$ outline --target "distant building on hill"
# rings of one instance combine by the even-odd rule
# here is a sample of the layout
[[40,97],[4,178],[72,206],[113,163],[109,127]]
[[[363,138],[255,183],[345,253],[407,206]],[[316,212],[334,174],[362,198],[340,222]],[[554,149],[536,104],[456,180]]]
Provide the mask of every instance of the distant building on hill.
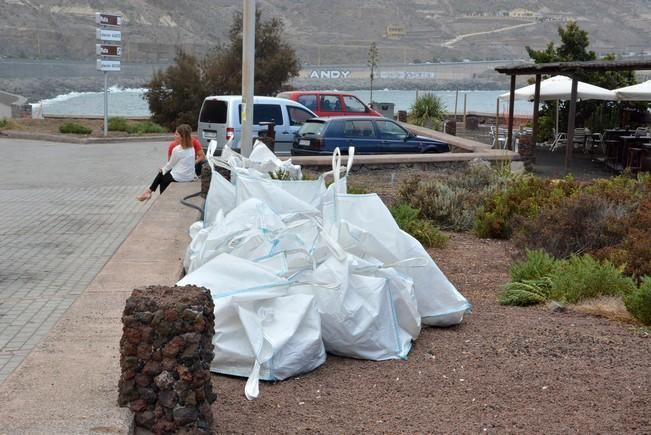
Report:
[[386,35],[385,33],[386,38],[391,39],[396,39],[398,40],[407,35],[404,27],[399,25],[388,25],[386,28]]
[[533,17],[537,15],[532,11],[525,9],[521,8],[518,8],[511,10],[509,14],[510,17]]

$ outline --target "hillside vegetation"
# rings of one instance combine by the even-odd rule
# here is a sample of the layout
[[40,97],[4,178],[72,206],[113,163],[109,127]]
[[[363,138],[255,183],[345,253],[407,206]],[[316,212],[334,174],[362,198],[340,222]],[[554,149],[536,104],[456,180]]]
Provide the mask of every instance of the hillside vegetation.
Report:
[[[279,16],[284,19],[289,39],[304,64],[365,63],[370,42],[377,41],[381,63],[399,62],[473,59],[505,59],[526,57],[524,45],[540,49],[544,43],[556,37],[557,27],[574,18],[589,33],[593,48],[597,53],[616,52],[620,54],[639,53],[649,49],[647,27],[651,14],[651,0],[591,0],[571,3],[559,0],[526,1],[414,0],[393,1],[381,0],[307,0],[299,4],[288,0],[260,0],[256,3],[269,16]],[[125,23],[123,27],[125,62],[169,63],[178,47],[200,54],[224,41],[234,12],[241,10],[242,2],[222,0],[196,0],[192,2],[114,0],[109,9],[104,2],[73,0],[6,0],[0,3],[0,56],[34,58],[88,59],[95,57],[94,12],[99,11],[123,14]],[[387,35],[388,26],[393,26],[393,34]]]

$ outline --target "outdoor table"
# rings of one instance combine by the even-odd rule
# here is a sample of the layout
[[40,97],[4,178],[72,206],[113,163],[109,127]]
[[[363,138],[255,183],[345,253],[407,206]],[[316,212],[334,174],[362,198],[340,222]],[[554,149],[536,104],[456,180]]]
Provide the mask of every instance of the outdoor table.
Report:
[[643,148],[643,152],[641,168],[642,171],[651,171],[651,140],[650,142],[639,144]]
[[624,169],[627,167],[629,160],[628,156],[629,154],[629,149],[633,147],[637,147],[647,140],[651,139],[651,137],[647,136],[626,135],[620,136],[621,142],[621,147],[620,145],[621,153],[621,160],[619,161]]

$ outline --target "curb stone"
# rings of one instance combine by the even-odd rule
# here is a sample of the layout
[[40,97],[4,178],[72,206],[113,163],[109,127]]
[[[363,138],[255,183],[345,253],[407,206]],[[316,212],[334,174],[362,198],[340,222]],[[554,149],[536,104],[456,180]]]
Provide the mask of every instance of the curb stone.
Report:
[[163,135],[148,135],[126,136],[94,137],[87,137],[72,135],[41,133],[26,132],[11,130],[0,131],[0,137],[23,139],[41,140],[45,141],[83,144],[106,143],[129,142],[158,141],[170,141],[174,138],[171,134]]

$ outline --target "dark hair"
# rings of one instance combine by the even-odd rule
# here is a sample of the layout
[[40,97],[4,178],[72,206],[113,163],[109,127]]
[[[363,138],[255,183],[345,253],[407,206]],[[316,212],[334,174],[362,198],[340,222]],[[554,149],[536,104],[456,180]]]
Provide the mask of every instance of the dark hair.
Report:
[[192,128],[187,124],[181,124],[177,127],[176,131],[181,137],[181,144],[182,148],[186,149],[192,147],[192,136],[191,138]]

